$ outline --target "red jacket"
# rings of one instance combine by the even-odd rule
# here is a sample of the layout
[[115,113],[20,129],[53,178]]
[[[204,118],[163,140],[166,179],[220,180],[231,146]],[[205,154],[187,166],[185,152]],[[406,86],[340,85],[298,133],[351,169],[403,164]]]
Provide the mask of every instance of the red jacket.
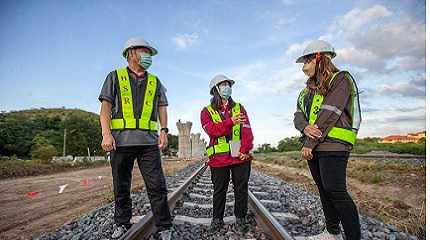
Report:
[[[227,140],[231,139],[231,132],[233,124],[231,117],[231,110],[229,107],[225,107],[219,112],[222,119],[222,123],[213,123],[209,111],[205,108],[201,112],[201,123],[203,128],[210,138],[209,145],[215,145],[218,137],[226,136]],[[241,124],[241,142],[240,153],[247,154],[252,150],[254,137],[251,128],[248,116],[243,106],[241,104],[241,113],[243,113],[246,119],[245,123]],[[231,157],[230,153],[226,153],[224,154],[218,154],[210,157],[208,164],[211,167],[222,167],[237,164],[243,163],[245,161],[249,161],[253,159],[251,156],[245,160],[241,160],[237,157]]]

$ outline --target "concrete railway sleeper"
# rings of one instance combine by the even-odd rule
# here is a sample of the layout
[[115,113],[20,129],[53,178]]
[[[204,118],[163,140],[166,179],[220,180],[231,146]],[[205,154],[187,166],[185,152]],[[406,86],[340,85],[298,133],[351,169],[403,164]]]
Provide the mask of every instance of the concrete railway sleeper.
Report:
[[[169,191],[169,205],[173,218],[172,239],[297,239],[301,240],[321,233],[325,227],[321,204],[318,197],[295,186],[274,177],[266,175],[254,170],[251,171],[248,196],[249,211],[246,220],[249,226],[249,231],[245,233],[236,230],[233,211],[234,201],[233,189],[230,185],[227,193],[224,226],[219,232],[211,234],[207,231],[212,217],[212,200],[213,188],[210,178],[210,174],[204,165],[199,164],[188,168],[183,174],[167,179]],[[74,240],[83,239],[108,240],[112,234],[113,216],[113,204],[111,203],[65,225],[57,231],[35,239],[39,240],[70,239]],[[120,239],[158,239],[152,220],[152,215],[146,193],[144,191],[132,194],[133,202],[133,219],[134,225]],[[400,231],[393,226],[365,216],[360,216],[362,228],[362,239],[385,239],[416,240],[417,238]]]
[[[228,236],[229,239],[293,239],[285,230],[283,226],[270,213],[251,191],[248,192],[250,211],[246,220],[250,226],[250,230],[245,233],[236,230],[233,224],[235,220],[233,212],[234,198],[231,184],[227,194],[225,225],[223,229],[218,233],[210,234],[206,231],[211,222],[212,208],[212,185],[210,180],[209,171],[206,170],[206,166],[202,166],[195,173],[173,192],[169,196],[169,205],[172,211],[174,217],[172,239],[209,239],[214,238],[218,239],[222,236]],[[148,213],[124,235],[121,239],[133,240],[134,239],[156,239],[153,233],[155,229],[153,223],[152,214]],[[270,193],[262,192],[255,192],[259,195],[267,196]],[[262,189],[257,186],[253,186],[249,189]]]

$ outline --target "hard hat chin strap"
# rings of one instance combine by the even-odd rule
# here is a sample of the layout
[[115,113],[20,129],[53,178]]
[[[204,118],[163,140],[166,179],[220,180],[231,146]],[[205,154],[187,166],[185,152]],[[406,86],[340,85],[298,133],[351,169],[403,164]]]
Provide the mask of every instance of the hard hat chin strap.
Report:
[[220,90],[218,85],[215,86],[215,87],[219,95],[221,95]]
[[321,57],[321,53],[319,52],[316,53],[316,58],[317,62],[320,61]]

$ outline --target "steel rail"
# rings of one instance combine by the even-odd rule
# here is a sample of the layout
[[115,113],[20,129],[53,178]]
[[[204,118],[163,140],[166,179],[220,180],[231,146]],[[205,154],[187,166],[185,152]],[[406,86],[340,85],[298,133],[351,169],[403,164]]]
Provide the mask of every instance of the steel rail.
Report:
[[288,233],[285,229],[261,203],[255,196],[251,191],[248,191],[248,197],[250,209],[254,214],[256,216],[256,220],[260,227],[262,227],[263,231],[267,234],[274,240],[294,240],[294,238],[290,235]]
[[[152,211],[149,211],[140,221],[132,226],[119,240],[139,240],[147,238],[156,231],[153,215]],[[207,166],[205,163],[200,168],[193,173],[183,184],[172,193],[168,195],[168,203],[170,211],[172,211],[176,205],[177,201],[181,199],[183,194],[191,183],[206,170]]]

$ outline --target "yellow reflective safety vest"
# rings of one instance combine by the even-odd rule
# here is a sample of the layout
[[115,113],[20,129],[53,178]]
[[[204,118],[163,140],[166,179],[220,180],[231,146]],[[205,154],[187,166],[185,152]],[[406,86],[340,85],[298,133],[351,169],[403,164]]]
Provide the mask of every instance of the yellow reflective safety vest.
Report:
[[158,125],[157,121],[152,121],[151,118],[154,108],[154,102],[155,94],[157,87],[157,79],[155,75],[148,73],[146,88],[143,102],[142,106],[142,113],[140,119],[135,119],[134,114],[133,101],[131,87],[129,76],[127,69],[128,68],[116,69],[119,85],[119,91],[121,103],[122,114],[123,118],[117,118],[111,119],[110,127],[112,130],[135,129],[139,129],[153,131],[158,131]]
[[[361,122],[361,111],[359,101],[359,95],[357,86],[355,81],[351,75],[348,72],[344,71],[345,75],[350,82],[352,87],[351,94],[352,99],[350,109],[350,115],[352,118],[352,126],[350,129],[335,127],[331,128],[328,133],[328,137],[339,140],[354,145],[356,140],[357,135]],[[316,120],[322,104],[324,100],[324,96],[318,93],[313,96],[312,103],[310,109],[307,109],[306,105],[304,102],[305,95],[310,91],[307,87],[301,91],[298,100],[298,105],[300,110],[304,113],[310,124],[314,124]],[[333,75],[330,81],[330,85],[333,80],[341,71],[340,71]]]
[[[210,157],[217,154],[224,153],[229,153],[230,151],[230,146],[225,136],[224,136],[217,138],[217,144],[207,147],[206,151],[208,156],[209,157]],[[213,123],[218,123],[222,122],[221,116],[220,116],[219,112],[213,109],[211,105],[210,105],[206,107],[206,108],[210,114]],[[232,139],[233,141],[237,141],[241,140],[241,137],[240,124],[234,124],[232,127]],[[232,116],[234,117],[239,115],[240,113],[240,104],[236,102],[232,109]]]

